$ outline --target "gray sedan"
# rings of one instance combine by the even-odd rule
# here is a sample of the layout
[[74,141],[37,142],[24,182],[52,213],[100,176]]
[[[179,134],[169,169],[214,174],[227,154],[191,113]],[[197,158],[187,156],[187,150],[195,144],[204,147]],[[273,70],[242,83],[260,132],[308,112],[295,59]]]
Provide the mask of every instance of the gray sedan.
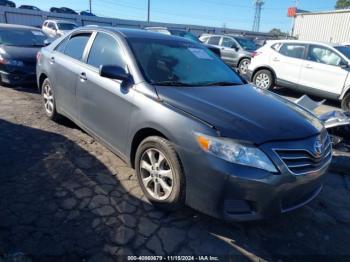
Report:
[[57,120],[63,115],[73,121],[135,168],[139,183],[145,195],[155,206],[171,210],[179,208],[185,204],[213,216],[230,220],[248,220],[266,218],[290,211],[306,204],[316,197],[321,190],[325,172],[331,160],[331,146],[329,136],[321,123],[313,115],[294,104],[278,96],[247,84],[235,72],[201,44],[181,38],[139,30],[91,27],[75,29],[69,35],[57,40],[38,54],[37,73],[38,86],[43,98],[43,109],[50,119]]

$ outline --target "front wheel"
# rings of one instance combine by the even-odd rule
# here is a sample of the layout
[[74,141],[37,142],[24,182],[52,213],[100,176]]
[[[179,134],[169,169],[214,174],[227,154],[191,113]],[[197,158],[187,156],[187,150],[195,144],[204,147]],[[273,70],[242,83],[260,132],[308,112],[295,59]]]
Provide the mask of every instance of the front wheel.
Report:
[[156,206],[168,210],[175,210],[180,208],[184,205],[185,189],[185,180],[180,162],[180,161],[174,148],[170,142],[162,137],[152,136],[142,141],[137,150],[135,160],[135,167],[137,176],[141,189],[150,202]]
[[245,75],[247,72],[248,68],[250,64],[250,59],[246,58],[245,58],[241,60],[238,65],[238,71],[240,75]]
[[274,84],[274,79],[272,73],[268,70],[259,70],[254,76],[253,81],[254,85],[262,89],[268,90],[272,88]]
[[344,97],[341,103],[341,106],[344,111],[350,112],[350,92],[348,92]]

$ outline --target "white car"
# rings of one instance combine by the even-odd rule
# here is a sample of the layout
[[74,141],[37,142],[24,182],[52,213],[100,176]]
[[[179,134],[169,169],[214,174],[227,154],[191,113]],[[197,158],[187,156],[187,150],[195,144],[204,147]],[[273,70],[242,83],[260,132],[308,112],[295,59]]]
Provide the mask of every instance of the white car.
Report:
[[287,87],[307,93],[330,99],[336,99],[342,101],[342,108],[347,111],[350,111],[350,79],[349,75],[350,69],[350,48],[342,45],[314,42],[306,42],[295,40],[279,40],[277,41],[270,41],[264,46],[256,51],[247,72],[248,80],[252,81],[256,86],[265,89],[270,89],[277,85]]
[[78,25],[72,22],[63,20],[45,20],[42,27],[42,31],[49,36],[53,38],[59,37],[64,35],[68,32],[78,27]]

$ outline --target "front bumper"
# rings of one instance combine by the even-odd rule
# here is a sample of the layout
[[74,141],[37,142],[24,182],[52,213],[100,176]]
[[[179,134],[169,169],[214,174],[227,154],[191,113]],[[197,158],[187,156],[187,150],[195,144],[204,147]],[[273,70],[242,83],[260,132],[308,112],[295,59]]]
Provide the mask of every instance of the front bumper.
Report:
[[[184,161],[183,165],[186,176],[186,203],[193,208],[212,216],[229,221],[244,221],[266,219],[274,217],[301,207],[307,204],[311,201],[319,194],[322,189],[326,171],[330,163],[330,159],[323,163],[321,168],[307,174],[297,175],[293,174],[283,167],[279,167],[280,173],[275,174],[259,169],[230,163],[202,152],[183,152],[191,162]],[[275,164],[276,162],[272,150],[268,154]],[[274,143],[262,146],[266,148],[274,147]]]

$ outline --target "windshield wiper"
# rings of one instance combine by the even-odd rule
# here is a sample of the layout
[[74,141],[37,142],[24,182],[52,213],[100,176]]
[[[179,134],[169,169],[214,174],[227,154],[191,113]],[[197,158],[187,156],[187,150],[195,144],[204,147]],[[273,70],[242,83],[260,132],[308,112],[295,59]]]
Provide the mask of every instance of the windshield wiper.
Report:
[[204,83],[203,86],[229,86],[242,85],[242,83],[231,82],[223,81],[217,81],[219,82]]
[[193,85],[186,83],[178,81],[162,81],[158,82],[152,82],[153,85],[166,86],[193,86]]

